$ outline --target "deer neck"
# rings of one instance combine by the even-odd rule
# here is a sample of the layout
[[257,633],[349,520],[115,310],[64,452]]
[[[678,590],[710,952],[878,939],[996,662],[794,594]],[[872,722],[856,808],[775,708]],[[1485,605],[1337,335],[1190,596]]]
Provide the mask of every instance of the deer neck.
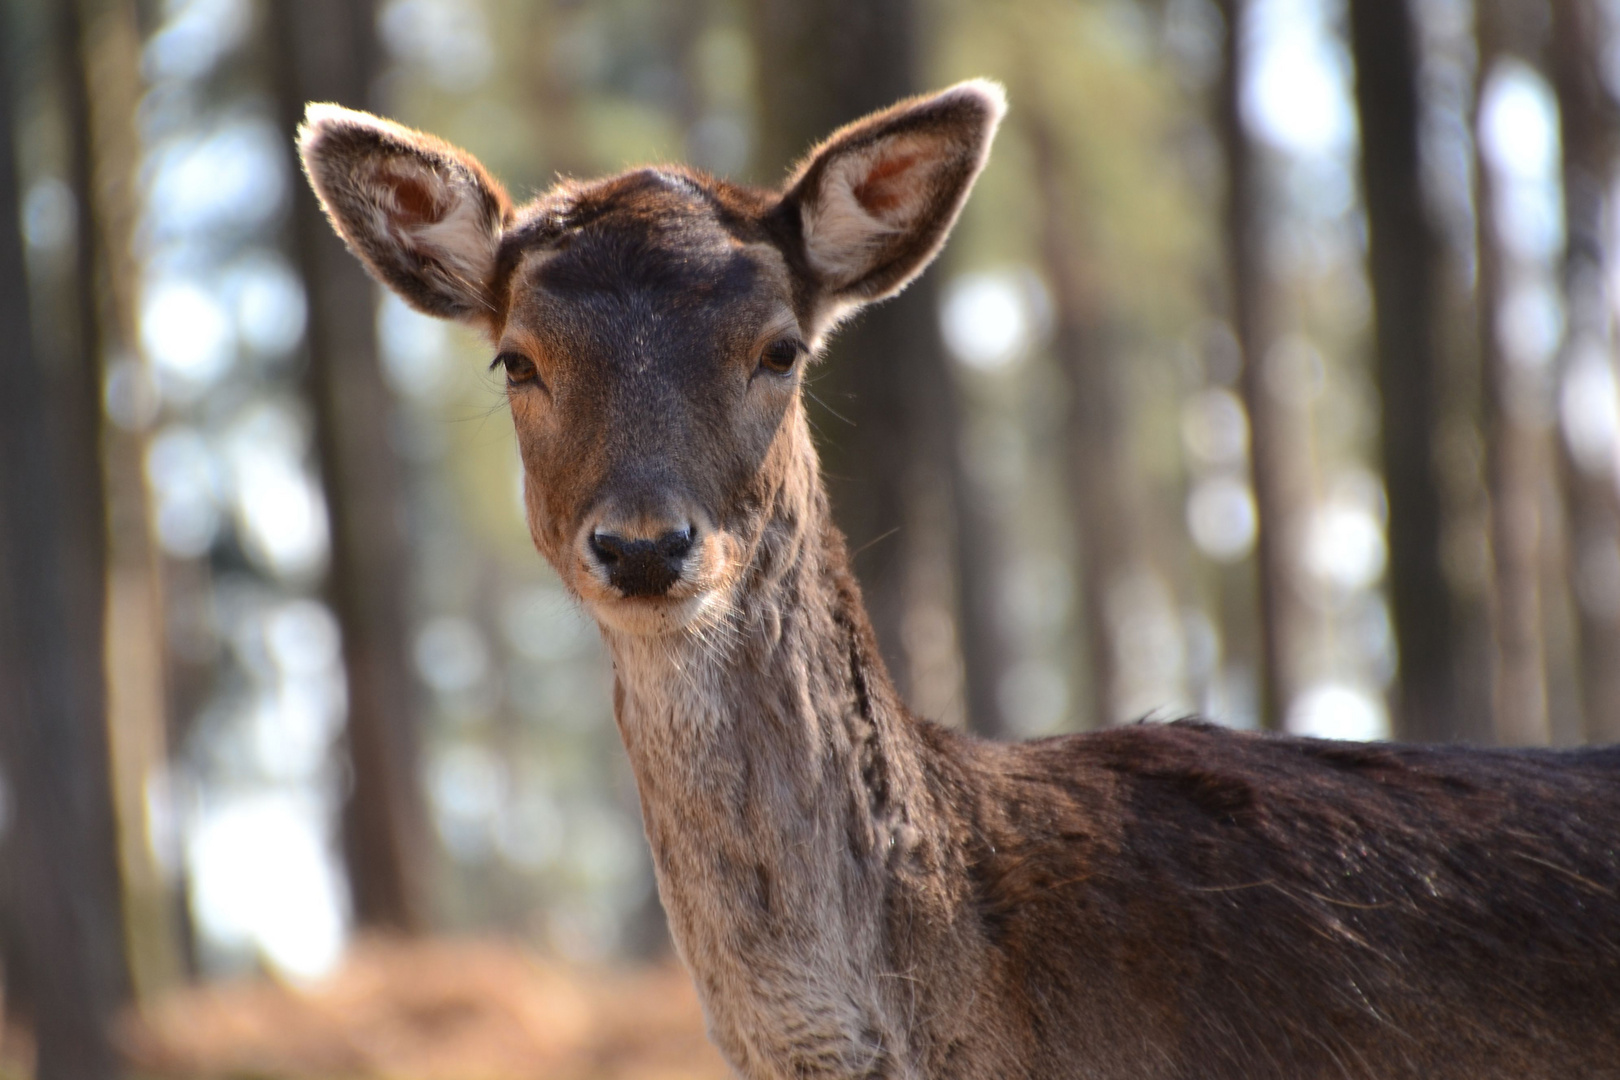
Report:
[[[887,868],[919,844],[919,760],[916,728],[895,697],[848,566],[843,538],[832,525],[808,435],[772,499],[752,572],[724,621],[696,633],[653,639],[607,634],[615,668],[615,712],[641,795],[644,820],[673,937],[699,983],[715,1035],[734,1062],[777,1059],[772,1033],[784,1014],[768,1004],[788,996],[818,1034],[811,1039],[847,1067],[870,1066],[874,1034],[897,1035],[879,973],[888,968],[883,899],[894,886]],[[791,1036],[802,1050],[804,1029]]]

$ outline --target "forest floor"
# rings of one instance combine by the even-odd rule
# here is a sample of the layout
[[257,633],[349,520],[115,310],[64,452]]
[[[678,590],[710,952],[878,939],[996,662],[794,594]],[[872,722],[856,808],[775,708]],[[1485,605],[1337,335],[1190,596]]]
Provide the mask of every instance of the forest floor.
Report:
[[[301,987],[265,978],[206,984],[175,991],[130,1017],[121,1035],[132,1074],[142,1080],[567,1080],[722,1080],[731,1075],[704,1035],[701,1011],[687,974],[676,965],[624,970],[582,970],[551,964],[508,942],[433,939],[421,941],[365,941],[352,948],[338,970],[318,983]],[[27,1076],[14,1057],[0,1077]]]

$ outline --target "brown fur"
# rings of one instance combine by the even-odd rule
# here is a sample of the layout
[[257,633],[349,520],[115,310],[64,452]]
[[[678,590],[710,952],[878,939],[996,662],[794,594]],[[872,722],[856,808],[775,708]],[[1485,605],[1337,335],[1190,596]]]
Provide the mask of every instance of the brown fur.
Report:
[[[638,170],[592,184],[565,184],[516,212],[465,155],[374,118],[323,110],[303,135],[307,166],[339,230],[382,279],[420,307],[483,325],[507,367],[535,544],[598,619],[616,664],[615,715],[641,791],[646,828],[674,938],[702,993],[712,1036],[741,1075],[752,1078],[1491,1078],[1620,1077],[1620,749],[1563,754],[1358,745],[1240,734],[1189,721],[1016,745],[986,744],[914,718],[895,697],[830,515],[800,400],[801,361],[784,375],[760,360],[774,341],[802,340],[813,353],[853,305],[899,290],[938,251],[984,159],[1001,107],[994,89],[968,84],[850,125],[812,154],[779,194],[738,187],[678,168]],[[590,551],[594,534],[653,538],[684,524],[699,538],[676,583],[660,597],[621,595]],[[419,231],[453,212],[458,198],[490,235]],[[444,274],[446,260],[477,274]]]

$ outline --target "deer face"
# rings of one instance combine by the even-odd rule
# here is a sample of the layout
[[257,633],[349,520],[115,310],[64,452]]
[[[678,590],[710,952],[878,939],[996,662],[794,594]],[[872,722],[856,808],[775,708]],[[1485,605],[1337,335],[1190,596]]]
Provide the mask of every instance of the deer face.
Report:
[[627,630],[683,624],[726,595],[753,553],[764,515],[781,483],[779,444],[792,439],[800,372],[813,332],[807,312],[795,310],[794,276],[747,198],[676,172],[643,170],[587,187],[556,192],[529,221],[534,237],[516,251],[496,345],[525,467],[529,522],[534,539],[568,584],[603,620]]
[[424,312],[477,324],[488,334],[503,372],[525,472],[525,494],[531,535],[569,588],[607,625],[636,635],[676,632],[729,603],[754,562],[767,521],[788,500],[805,497],[814,465],[800,406],[800,379],[833,325],[860,306],[899,292],[938,252],[980,169],[1004,107],[998,86],[978,81],[896,106],[841,130],[810,155],[780,192],[742,188],[680,169],[642,169],[590,184],[566,182],[517,211],[473,158],[433,138],[361,113],[316,104],[299,136],[306,170],[335,227],[377,278]]

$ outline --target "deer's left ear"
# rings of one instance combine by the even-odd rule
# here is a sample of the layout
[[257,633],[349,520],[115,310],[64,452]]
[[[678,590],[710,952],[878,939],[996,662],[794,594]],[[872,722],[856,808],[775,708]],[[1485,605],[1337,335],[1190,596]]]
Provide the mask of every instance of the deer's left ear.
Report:
[[895,294],[926,267],[942,246],[988,156],[991,141],[1006,108],[1003,87],[987,80],[972,80],[931,96],[911,99],[842,128],[809,155],[788,183],[782,209],[798,214],[805,258],[827,301],[863,303]]

